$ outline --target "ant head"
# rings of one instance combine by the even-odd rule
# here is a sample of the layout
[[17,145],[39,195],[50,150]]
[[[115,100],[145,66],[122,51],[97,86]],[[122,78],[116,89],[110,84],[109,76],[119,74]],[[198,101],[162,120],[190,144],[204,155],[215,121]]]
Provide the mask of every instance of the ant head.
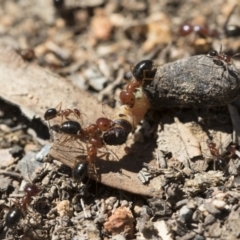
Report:
[[26,184],[24,188],[24,192],[30,196],[36,196],[40,191],[40,190],[35,184],[31,184],[30,183]]
[[218,52],[215,50],[211,50],[208,52],[208,56],[211,57],[217,57],[218,56]]

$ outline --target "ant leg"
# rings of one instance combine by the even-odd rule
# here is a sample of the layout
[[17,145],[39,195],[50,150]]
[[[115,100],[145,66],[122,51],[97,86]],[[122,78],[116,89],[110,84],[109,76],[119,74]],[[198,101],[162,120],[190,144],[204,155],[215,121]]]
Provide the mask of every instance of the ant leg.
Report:
[[130,67],[131,72],[133,72],[134,66],[132,64]]
[[222,45],[221,43],[220,48],[219,54],[220,54],[224,53],[222,51]]
[[115,157],[118,161],[119,159],[119,157],[112,151],[105,146],[107,145],[104,146],[107,151],[108,152],[103,152],[102,155],[99,156],[99,158],[106,156],[107,156],[107,160],[111,160],[109,158],[110,153],[113,157],[113,160]]
[[59,108],[58,112],[59,111],[61,111],[62,107],[62,102],[61,102],[55,107],[56,109]]
[[82,148],[83,150],[84,148],[84,147],[81,140],[80,139],[76,139],[76,141]]
[[66,142],[69,141],[71,141],[69,140],[73,137],[71,136],[65,136],[64,140],[62,142],[61,140],[64,135],[65,134],[62,134],[58,141],[59,141],[59,145],[61,145]]

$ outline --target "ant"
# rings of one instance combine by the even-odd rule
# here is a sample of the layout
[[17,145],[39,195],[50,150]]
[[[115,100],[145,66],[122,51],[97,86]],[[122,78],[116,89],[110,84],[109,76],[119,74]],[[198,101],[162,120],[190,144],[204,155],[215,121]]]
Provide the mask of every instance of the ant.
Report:
[[[208,57],[213,58],[213,61],[216,65],[224,67],[228,72],[228,66],[232,66],[231,65],[235,66],[232,59],[235,57],[240,55],[240,53],[237,53],[232,56],[230,56],[226,54],[222,51],[222,44],[220,47],[220,51],[218,52],[215,50],[211,50],[207,55]],[[229,72],[228,73],[229,75]]]
[[132,130],[132,126],[129,121],[122,119],[117,119],[113,122],[115,123],[115,127],[113,127],[107,131],[103,134],[103,138],[104,142],[108,145],[120,145],[126,142],[128,135]]
[[184,37],[194,32],[196,33],[201,37],[205,37],[203,38],[210,37],[218,37],[218,33],[217,30],[213,29],[209,29],[207,26],[201,25],[194,25],[194,26],[188,23],[185,23],[179,27],[179,35]]
[[88,170],[88,162],[78,162],[73,169],[72,174],[74,179],[81,181],[87,174]]
[[[144,60],[135,65],[132,70],[135,80],[127,85],[126,91],[122,91],[120,94],[120,99],[123,104],[116,112],[112,120],[104,117],[98,118],[95,123],[90,125],[84,129],[82,129],[79,123],[72,121],[63,122],[60,126],[56,125],[50,128],[53,130],[60,133],[64,133],[70,135],[75,138],[80,138],[81,141],[86,142],[91,145],[87,147],[87,162],[93,162],[97,155],[98,149],[103,147],[105,144],[110,145],[120,145],[126,142],[128,135],[132,130],[143,118],[150,105],[140,88],[139,90],[141,97],[136,99],[134,93],[138,87],[142,85],[145,80],[152,80],[156,72],[156,68],[153,68],[153,61],[149,60]],[[61,111],[61,104],[59,112],[54,107],[47,110],[44,116],[45,120],[50,120],[57,116],[69,116],[63,111]],[[78,116],[80,117],[80,111]],[[69,114],[73,112],[68,112]]]
[[[66,122],[61,123],[61,125],[54,125],[49,128],[58,133],[63,133],[67,135],[67,136],[62,143],[63,143],[70,140],[71,139],[79,139],[83,141],[85,136],[82,128],[79,122],[74,121],[70,120],[68,121],[64,121]],[[59,138],[61,139],[64,135],[63,135]]]
[[230,19],[232,15],[237,7],[237,5],[234,5],[233,8],[230,13],[224,25],[224,31],[227,37],[236,37],[240,36],[240,26],[234,25],[228,25]]
[[87,147],[87,162],[88,162],[92,163],[96,157],[97,155],[98,149],[103,147],[105,144],[105,143],[102,137],[101,138],[102,133],[110,129],[114,126],[114,122],[111,120],[107,118],[101,117],[96,120],[95,124],[92,124],[85,128],[84,131],[85,136],[88,138],[88,143],[91,145]]
[[207,140],[207,145],[209,149],[211,154],[214,158],[214,170],[216,170],[216,166],[215,163],[217,163],[217,164],[220,168],[221,169],[226,169],[227,165],[226,166],[226,162],[223,157],[219,152],[219,149],[216,148],[216,143],[213,142],[209,140],[208,142]]
[[[128,135],[132,130],[137,123],[141,120],[150,106],[146,98],[142,97],[136,99],[135,94],[136,89],[141,87],[145,80],[153,80],[155,74],[157,69],[154,68],[153,61],[149,60],[144,60],[136,64],[132,69],[132,73],[135,79],[135,80],[128,84],[125,91],[121,91],[119,98],[123,105],[118,109],[113,117],[113,126],[106,131],[103,135],[103,139],[106,144],[111,145],[120,145],[126,142]],[[140,96],[143,95],[142,91],[139,88]]]
[[216,166],[215,163],[217,163],[217,164],[221,170],[226,170],[228,164],[225,162],[231,158],[236,156],[236,147],[235,145],[231,145],[228,149],[230,153],[230,154],[225,153],[221,154],[220,153],[218,148],[216,148],[216,143],[215,143],[212,141],[208,140],[207,143],[207,145],[209,149],[211,154],[214,158],[214,170],[216,170]]
[[70,137],[70,138],[64,140],[64,142],[68,141],[71,138],[80,139],[80,141],[86,142],[86,143],[91,145],[87,147],[87,157],[86,161],[90,163],[94,162],[94,158],[95,159],[97,155],[98,149],[104,147],[105,143],[102,137],[101,138],[102,133],[110,129],[114,126],[114,122],[107,118],[101,117],[96,120],[95,124],[91,124],[87,127],[83,129],[79,123],[75,121],[69,121],[63,122],[60,126],[58,125],[54,125],[51,129],[59,133],[64,133],[71,136]]
[[[47,110],[44,115],[44,119],[47,121],[51,120],[59,116],[63,118],[64,116],[66,119],[70,119],[68,118],[70,114],[72,114],[77,118],[79,119],[81,117],[82,113],[77,109],[76,108],[72,109],[67,109],[61,110],[62,106],[62,102],[60,102],[57,106],[56,108],[51,108],[47,109]],[[59,110],[56,109],[59,108]]]
[[23,50],[19,50],[18,52],[24,60],[29,61],[27,62],[31,62],[34,58],[35,60],[36,55],[35,57],[35,53],[33,49],[21,49]]
[[[132,73],[135,78],[135,80],[128,84],[126,88],[126,91],[121,91],[119,96],[121,103],[125,105],[130,105],[128,106],[133,107],[135,102],[135,97],[134,93],[136,90],[136,89],[140,87],[144,80],[152,80],[153,78],[153,76],[148,76],[147,72],[148,73],[151,73],[153,69],[153,61],[149,60],[144,60],[136,64],[132,69]],[[155,70],[154,73],[155,75]]]
[[40,191],[40,189],[34,184],[26,184],[25,188],[24,189],[25,195],[21,200],[20,202],[17,202],[17,207],[10,209],[5,218],[6,227],[11,228],[17,225],[24,214],[27,208],[27,206],[31,201],[32,197],[36,196]]

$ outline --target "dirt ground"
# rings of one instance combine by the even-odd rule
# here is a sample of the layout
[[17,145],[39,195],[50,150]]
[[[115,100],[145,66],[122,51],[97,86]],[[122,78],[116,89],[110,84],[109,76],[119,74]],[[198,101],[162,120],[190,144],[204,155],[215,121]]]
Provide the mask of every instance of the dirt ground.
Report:
[[[240,89],[240,60],[236,53],[240,53],[240,7],[237,0],[215,0],[211,1],[189,0],[141,1],[76,0],[60,1],[1,0],[0,5],[0,208],[0,239],[119,239],[158,239],[169,240],[240,239],[240,209],[239,144],[240,136],[239,97]],[[148,111],[145,117],[138,124],[132,123],[136,129],[130,133],[126,142],[120,146],[107,146],[100,149],[94,164],[88,164],[88,173],[79,180],[73,179],[72,170],[78,162],[86,163],[87,147],[86,141],[78,142],[75,138],[65,141],[65,134],[49,131],[49,127],[66,121],[59,117],[48,122],[43,119],[47,109],[57,107],[62,102],[62,109],[80,109],[81,117],[70,115],[71,119],[77,121],[85,128],[101,117],[114,118],[121,108],[120,93],[134,80],[133,73],[134,65],[145,59],[154,61],[154,77],[150,81],[146,80],[134,94],[143,94],[147,100],[141,96],[139,101],[145,101]],[[26,183],[30,183],[30,190],[25,188]]]

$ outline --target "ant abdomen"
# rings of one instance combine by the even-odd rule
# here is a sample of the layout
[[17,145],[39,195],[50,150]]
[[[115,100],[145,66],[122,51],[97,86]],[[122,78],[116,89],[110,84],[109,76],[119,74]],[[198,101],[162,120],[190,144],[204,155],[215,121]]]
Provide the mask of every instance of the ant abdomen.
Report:
[[132,130],[132,125],[127,121],[123,119],[114,120],[115,126],[113,127],[103,134],[103,138],[104,142],[108,145],[120,145],[126,142],[128,135]]
[[149,60],[144,60],[135,65],[132,71],[133,76],[134,76],[137,81],[143,81],[146,76],[147,71],[148,71],[152,70],[153,66],[153,61]]
[[235,25],[229,25],[227,26],[226,26],[224,30],[225,30],[225,35],[226,33],[227,37],[236,37],[240,36],[240,27]]
[[17,225],[22,217],[23,216],[22,211],[18,208],[14,208],[10,209],[6,216],[5,221],[6,226],[9,228],[11,228]]
[[57,111],[55,108],[51,108],[47,109],[47,110],[44,115],[44,119],[47,121],[48,121],[56,117],[58,112]]
[[62,123],[60,127],[60,131],[67,134],[79,134],[77,133],[81,132],[82,128],[79,122],[73,121],[69,120],[71,121],[66,121]]
[[88,163],[86,162],[78,162],[73,169],[73,170],[72,174],[74,179],[81,181],[86,175],[87,177],[88,169]]

